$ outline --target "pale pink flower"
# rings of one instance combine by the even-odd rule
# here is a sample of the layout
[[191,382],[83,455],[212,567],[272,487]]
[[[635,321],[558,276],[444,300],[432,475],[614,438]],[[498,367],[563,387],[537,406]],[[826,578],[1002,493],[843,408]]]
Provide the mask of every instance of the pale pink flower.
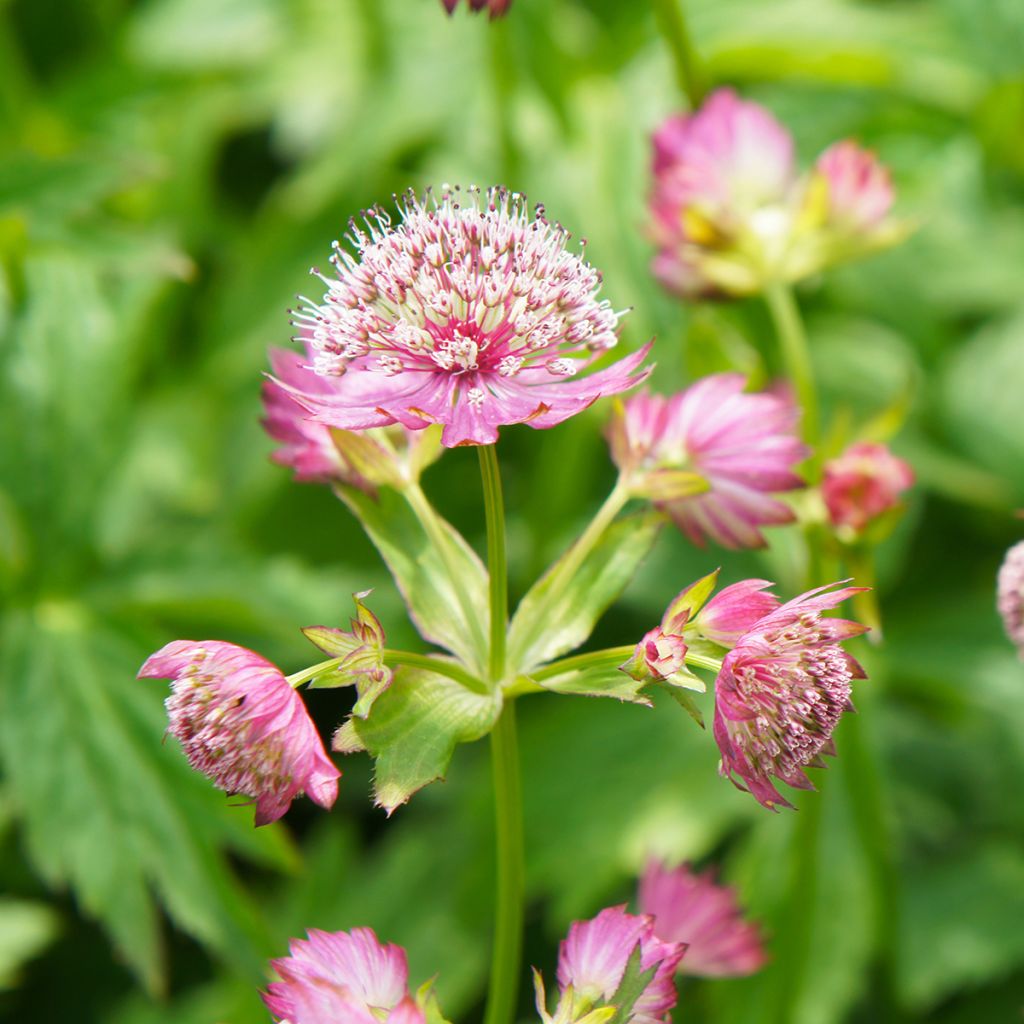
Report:
[[[789,399],[766,393],[744,393],[745,380],[741,374],[717,374],[702,379],[686,390],[669,398],[641,393],[627,400],[610,428],[611,455],[638,495],[650,497],[698,545],[708,536],[727,548],[761,547],[766,543],[759,527],[793,522],[792,509],[771,495],[804,485],[793,467],[807,456],[808,450],[795,435],[799,412]],[[703,484],[694,488],[694,479]]]
[[[562,1003],[571,1002],[568,1013],[562,1004],[556,1019],[576,1020],[591,1008],[612,1004],[632,955],[639,945],[641,971],[657,969],[621,1024],[658,1024],[669,1019],[669,1012],[676,1004],[674,973],[686,950],[685,945],[663,941],[655,935],[652,917],[628,914],[623,905],[604,909],[594,919],[573,923],[566,938],[560,946],[558,980]],[[543,988],[538,984],[538,1008],[543,1019],[549,1019],[543,1001]]]
[[878,226],[889,213],[894,201],[894,191],[888,169],[879,162],[875,154],[851,140],[844,140],[831,145],[818,159],[816,167],[828,184],[828,217],[837,223],[855,231],[869,230]]
[[492,444],[501,425],[525,422],[536,428],[552,427],[586,408],[599,397],[627,390],[647,375],[640,369],[650,345],[589,376],[576,376],[616,344],[617,313],[597,296],[601,276],[580,256],[567,251],[568,232],[546,220],[541,206],[531,217],[524,196],[494,187],[482,195],[475,188],[420,199],[408,192],[402,203],[402,222],[394,227],[385,210],[364,213],[364,227],[352,222],[349,237],[358,257],[337,245],[332,259],[335,275],[321,277],[328,289],[322,301],[304,300],[304,308],[295,315],[301,338],[313,352],[312,366],[305,371],[311,383],[279,382],[318,422],[353,431],[397,423],[415,431],[440,422],[444,446]]
[[1020,541],[1008,550],[998,573],[997,590],[997,607],[1007,635],[1017,648],[1022,660],[1024,660],[1024,541]]
[[349,932],[308,931],[308,940],[291,940],[289,957],[270,962],[280,980],[270,984],[262,998],[276,1021],[289,1024],[425,1024],[425,1015],[409,994],[407,959],[404,949],[393,944],[382,945],[371,928],[356,928]]
[[832,525],[859,531],[883,514],[899,506],[901,495],[914,483],[914,472],[905,461],[897,457],[883,444],[861,442],[849,446],[840,456],[825,463],[823,469],[822,494]]
[[777,609],[780,605],[778,598],[766,590],[776,585],[770,581],[758,579],[748,579],[726,587],[713,596],[694,619],[694,625],[702,636],[723,647],[730,648],[758,621]]
[[685,864],[672,870],[652,859],[648,865],[639,887],[638,903],[641,913],[653,916],[655,934],[664,941],[684,943],[687,947],[686,955],[679,968],[680,973],[709,977],[743,976],[756,972],[767,961],[758,927],[745,920],[739,908],[734,890],[716,883],[713,871],[698,874]]
[[276,666],[250,650],[226,642],[177,640],[150,656],[139,671],[139,678],[171,679],[171,693],[165,703],[169,718],[169,732],[179,740],[191,766],[209,776],[218,787],[231,794],[242,794],[256,800],[256,825],[264,825],[281,817],[301,791],[326,809],[336,800],[340,772],[331,762],[302,701]]
[[865,678],[860,664],[839,646],[842,641],[866,632],[866,627],[851,621],[820,615],[865,588],[847,587],[835,591],[823,586],[784,604],[753,625],[725,657],[715,683],[714,736],[722,755],[721,772],[740,788],[748,790],[764,807],[790,806],[769,779],[773,776],[796,788],[814,789],[803,770],[807,766],[824,767],[822,755],[835,753],[831,736],[844,710],[850,709],[851,680]]
[[[511,5],[512,0],[468,0],[468,5],[471,10],[477,12],[487,9],[492,19],[505,14]],[[461,0],[441,0],[449,14],[452,14]]]

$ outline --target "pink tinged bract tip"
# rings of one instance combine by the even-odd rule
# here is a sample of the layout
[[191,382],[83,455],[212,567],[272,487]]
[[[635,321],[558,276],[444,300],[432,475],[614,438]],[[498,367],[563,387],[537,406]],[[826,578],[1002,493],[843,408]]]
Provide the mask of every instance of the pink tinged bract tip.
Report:
[[726,648],[732,648],[746,632],[758,621],[777,609],[780,605],[778,598],[767,590],[775,585],[770,581],[758,579],[749,579],[727,586],[713,596],[695,618],[695,624],[702,636]]
[[716,884],[712,871],[698,874],[685,865],[672,869],[651,860],[640,883],[638,901],[640,912],[653,916],[655,934],[664,941],[686,943],[687,951],[679,967],[680,973],[709,977],[743,976],[756,972],[767,961],[758,927],[744,919],[732,888]]
[[700,476],[706,489],[654,502],[698,545],[708,538],[728,548],[754,548],[766,543],[759,527],[793,522],[792,510],[772,494],[802,487],[803,481],[793,468],[809,454],[796,433],[799,411],[788,398],[770,393],[744,393],[745,377],[728,373],[705,377],[681,393],[668,397],[640,393],[627,400],[612,426],[610,440],[613,459],[639,488],[657,493],[657,478],[683,470]]
[[803,769],[808,766],[823,767],[822,755],[833,753],[831,736],[844,710],[850,709],[851,680],[865,678],[861,665],[840,647],[841,642],[867,631],[865,627],[850,621],[820,615],[864,588],[844,587],[837,589],[822,586],[786,603],[753,625],[726,656],[715,683],[714,737],[722,755],[721,772],[740,788],[748,790],[764,807],[789,806],[770,779],[776,778],[796,788],[813,789]]
[[400,946],[380,943],[372,929],[358,927],[350,932],[308,931],[308,940],[292,939],[289,957],[273,960],[271,966],[280,980],[270,984],[263,1000],[276,1021],[292,1024],[382,1024],[424,1024],[424,1013],[409,996],[406,953]]
[[826,180],[828,188],[828,217],[852,230],[866,231],[878,226],[891,210],[895,196],[888,168],[880,163],[874,154],[851,140],[845,140],[834,144],[824,151],[817,161],[816,167]]
[[900,497],[914,484],[914,474],[909,464],[896,456],[883,444],[862,442],[851,445],[840,456],[825,463],[823,467],[822,494],[831,522],[835,526],[861,531],[872,521],[900,504]]
[[320,276],[327,289],[321,301],[303,299],[294,323],[312,355],[311,365],[291,368],[290,380],[275,380],[316,422],[351,431],[398,423],[415,432],[435,423],[443,424],[443,446],[494,444],[501,426],[520,422],[547,429],[582,411],[602,396],[617,394],[640,383],[650,371],[642,367],[650,345],[596,372],[585,373],[600,356],[617,344],[618,313],[597,297],[601,275],[582,258],[568,250],[569,233],[545,219],[542,206],[530,215],[524,197],[501,188],[447,192],[422,199],[408,192],[401,202],[401,221],[395,226],[384,210],[366,211],[363,224],[352,223],[348,238],[356,254],[337,245],[331,275]]
[[1007,636],[1017,648],[1022,660],[1024,660],[1024,541],[1021,541],[1008,550],[999,571],[997,581],[997,605]]
[[282,817],[296,796],[303,792],[326,809],[334,804],[340,773],[329,758],[302,701],[276,666],[250,650],[226,642],[177,640],[169,644],[146,660],[138,677],[171,679],[171,693],[165,702],[169,719],[168,731],[178,739],[191,766],[207,775],[223,791],[252,798],[256,803],[256,825],[263,825]]

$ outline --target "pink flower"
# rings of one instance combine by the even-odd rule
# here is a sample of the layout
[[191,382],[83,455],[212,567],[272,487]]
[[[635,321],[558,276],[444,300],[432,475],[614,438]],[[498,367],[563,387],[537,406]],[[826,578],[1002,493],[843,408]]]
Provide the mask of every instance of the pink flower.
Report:
[[721,772],[742,789],[748,789],[764,807],[790,806],[769,779],[773,776],[796,788],[813,789],[803,770],[805,766],[824,767],[822,754],[835,754],[831,736],[843,711],[850,708],[851,679],[865,677],[860,664],[842,649],[839,642],[866,632],[866,628],[852,621],[821,617],[822,611],[834,607],[863,588],[848,587],[830,592],[823,586],[784,604],[753,625],[725,657],[715,684],[714,736],[722,755]]
[[794,515],[787,505],[769,495],[803,486],[803,482],[792,468],[809,454],[795,434],[799,410],[787,399],[766,393],[744,394],[744,378],[738,374],[719,374],[704,378],[685,391],[669,398],[641,393],[627,400],[610,430],[612,457],[632,483],[635,494],[650,496],[697,545],[707,536],[728,548],[759,547],[766,543],[758,527],[792,522]]
[[[571,1004],[567,1013],[562,1005],[556,1019],[577,1020],[592,1007],[613,1004],[631,957],[639,945],[641,971],[656,970],[645,988],[633,1004],[622,1024],[656,1024],[666,1020],[677,999],[673,975],[686,950],[685,945],[660,940],[655,934],[652,917],[632,915],[626,912],[623,905],[604,909],[594,919],[574,923],[560,948],[558,978],[562,1002]],[[543,1019],[550,1020],[543,1003],[543,990],[538,984],[538,1008]]]
[[648,631],[637,646],[631,659],[619,668],[636,680],[647,679],[658,681],[670,681],[685,669],[685,659],[687,645],[682,634],[666,633],[663,625]]
[[[468,4],[471,10],[477,12],[487,9],[492,19],[506,13],[511,4],[512,0],[468,0]],[[448,13],[452,14],[459,4],[459,0],[441,0]]]
[[150,656],[139,671],[139,678],[171,678],[171,693],[165,703],[169,717],[169,732],[178,738],[192,767],[210,777],[218,787],[231,794],[243,794],[256,800],[256,825],[263,825],[280,818],[300,791],[327,809],[336,801],[339,772],[328,757],[302,701],[276,666],[250,650],[226,642],[177,640]]
[[855,231],[875,228],[885,219],[894,201],[894,191],[888,170],[880,163],[872,152],[863,148],[851,140],[844,140],[831,145],[818,159],[816,167],[828,183],[828,216],[836,222]]
[[332,261],[336,276],[321,278],[329,289],[320,303],[304,299],[305,308],[295,314],[300,335],[315,355],[303,381],[279,382],[319,422],[351,431],[399,423],[412,430],[443,423],[443,446],[494,444],[501,425],[525,422],[536,428],[550,427],[585,409],[601,396],[619,393],[645,379],[640,368],[650,346],[586,377],[573,378],[616,344],[617,313],[596,298],[601,276],[580,257],[567,251],[568,232],[546,220],[541,206],[531,218],[523,196],[494,187],[481,196],[478,190],[448,192],[422,201],[409,192],[402,203],[402,223],[395,227],[380,208],[364,214],[366,230],[352,222],[349,236],[359,259],[337,246]]
[[899,505],[900,496],[914,483],[914,472],[905,461],[893,455],[885,445],[863,442],[851,445],[837,458],[826,462],[823,468],[822,493],[832,525],[860,532],[873,520]]
[[679,969],[682,973],[710,977],[742,976],[756,972],[765,962],[766,958],[758,928],[743,919],[733,889],[715,883],[713,871],[697,875],[686,864],[671,870],[652,859],[640,883],[638,902],[641,913],[653,915],[655,933],[664,941],[684,943],[687,947],[686,956]]
[[997,607],[1007,635],[1017,648],[1022,660],[1024,660],[1024,541],[1020,541],[1008,550],[998,573],[997,590]]
[[749,579],[725,587],[708,602],[694,619],[694,625],[702,636],[723,647],[730,648],[758,621],[777,609],[781,603],[774,595],[765,591],[776,584],[770,581],[758,579]]
[[425,1015],[409,994],[406,952],[395,944],[382,945],[371,928],[357,928],[349,932],[308,931],[308,940],[291,940],[289,957],[270,962],[280,980],[269,985],[264,1001],[276,1021],[294,1024],[425,1024]]

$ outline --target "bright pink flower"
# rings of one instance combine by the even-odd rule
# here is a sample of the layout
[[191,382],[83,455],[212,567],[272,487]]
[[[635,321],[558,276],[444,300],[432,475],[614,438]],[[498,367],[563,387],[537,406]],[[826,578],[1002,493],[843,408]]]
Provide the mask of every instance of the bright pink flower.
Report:
[[701,635],[715,643],[727,648],[733,647],[746,632],[758,621],[777,609],[781,603],[774,595],[765,591],[774,585],[770,580],[750,579],[725,587],[708,602],[694,619],[694,623]]
[[885,445],[864,442],[851,445],[840,456],[825,463],[823,470],[822,493],[832,524],[837,527],[847,527],[855,531],[863,530],[873,519],[898,506],[900,497],[914,482],[913,470],[905,461],[893,455]]
[[631,659],[619,668],[636,680],[649,679],[659,681],[668,680],[685,669],[686,642],[681,634],[669,633],[661,626],[648,631],[637,646]]
[[425,1015],[409,995],[406,951],[393,944],[382,945],[371,928],[357,928],[349,932],[308,931],[308,940],[291,940],[289,957],[270,962],[280,980],[270,984],[263,1000],[276,1020],[291,1024],[425,1024]]
[[192,767],[210,777],[218,787],[231,794],[242,794],[256,800],[256,825],[263,825],[282,817],[300,791],[327,809],[336,801],[339,772],[329,758],[302,701],[276,666],[250,650],[226,642],[177,640],[150,656],[138,673],[139,678],[171,679],[171,693],[165,703],[169,717],[169,732],[178,738]]
[[1007,635],[1017,648],[1022,660],[1024,660],[1024,540],[1009,548],[998,574],[997,589],[997,607]]
[[764,807],[791,806],[770,781],[771,775],[797,788],[814,789],[802,769],[807,766],[824,767],[822,754],[835,754],[831,736],[843,711],[850,708],[851,679],[864,677],[862,666],[839,646],[842,641],[866,632],[866,627],[851,621],[820,616],[863,588],[849,587],[829,592],[824,586],[789,601],[752,626],[725,657],[715,684],[714,736],[722,755],[721,772],[740,788],[749,790]]
[[[512,0],[468,0],[468,4],[471,10],[477,12],[487,9],[492,19],[506,13],[511,5]],[[441,0],[449,14],[453,13],[459,3],[459,0]]]
[[640,951],[640,969],[645,972],[656,966],[656,971],[623,1023],[652,1024],[668,1020],[669,1011],[675,1006],[677,996],[673,979],[675,971],[686,950],[685,945],[660,940],[655,934],[652,917],[632,915],[626,912],[623,905],[604,909],[594,919],[574,923],[560,947],[558,981],[564,999],[570,986],[573,1006],[582,1011],[591,1006],[610,1004],[621,983],[631,956],[639,944]]
[[816,166],[828,183],[828,216],[837,223],[854,230],[868,230],[877,226],[885,219],[894,202],[894,191],[888,170],[879,162],[874,154],[851,140],[844,140],[830,146],[818,159]]
[[617,313],[596,298],[601,276],[580,257],[567,251],[568,232],[546,220],[541,206],[531,218],[523,196],[495,187],[481,197],[478,190],[448,192],[422,202],[410,192],[402,204],[403,222],[395,228],[383,209],[364,214],[366,230],[352,222],[350,235],[358,260],[337,244],[332,261],[337,276],[321,278],[329,288],[321,303],[308,300],[295,318],[301,337],[315,353],[308,384],[280,382],[319,422],[352,431],[398,423],[415,430],[442,423],[444,446],[493,444],[502,425],[525,422],[538,429],[555,425],[588,407],[599,397],[625,391],[647,376],[640,368],[650,346],[586,377],[570,380],[616,344]]
[[664,941],[684,943],[688,949],[679,969],[681,973],[710,977],[742,976],[757,972],[765,962],[766,958],[758,928],[742,917],[733,888],[716,884],[712,870],[702,874],[692,872],[687,864],[671,870],[652,859],[640,883],[638,902],[641,913],[653,916],[655,933]]
[[[759,547],[766,543],[759,526],[792,522],[794,516],[788,506],[770,495],[804,485],[792,468],[809,454],[795,433],[799,412],[792,402],[774,395],[744,393],[745,380],[740,374],[718,374],[701,379],[685,391],[669,398],[641,393],[629,399],[609,431],[613,458],[632,483],[636,493],[650,496],[696,544],[708,536],[728,548]],[[695,475],[705,486],[697,491],[683,478]],[[678,497],[671,492],[677,482],[681,485]]]

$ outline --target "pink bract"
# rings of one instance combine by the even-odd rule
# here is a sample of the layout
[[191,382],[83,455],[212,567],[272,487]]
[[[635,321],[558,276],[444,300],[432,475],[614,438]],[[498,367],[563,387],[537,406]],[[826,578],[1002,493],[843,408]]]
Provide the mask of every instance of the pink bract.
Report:
[[1024,540],[1008,549],[998,574],[997,587],[997,607],[1007,635],[1017,648],[1022,660],[1024,660]]
[[668,1013],[675,1005],[677,999],[673,975],[686,950],[685,945],[663,941],[655,935],[652,917],[627,914],[623,905],[604,909],[593,919],[574,923],[560,948],[557,982],[563,992],[571,985],[575,998],[597,1004],[610,1002],[623,978],[630,957],[639,943],[641,970],[657,969],[626,1020],[637,1024],[657,1024],[668,1019]]
[[442,445],[448,446],[494,444],[501,425],[523,423],[539,429],[554,426],[591,405],[598,398],[632,388],[650,372],[640,369],[650,345],[603,369],[572,380],[618,342],[615,333],[619,314],[597,296],[601,275],[580,256],[567,251],[568,232],[546,220],[541,206],[530,216],[524,196],[496,187],[481,195],[476,188],[420,198],[408,192],[401,203],[402,222],[395,227],[382,209],[365,212],[363,227],[352,221],[349,238],[358,255],[354,256],[336,243],[332,276],[321,276],[328,289],[321,302],[306,299],[295,317],[300,337],[313,353],[312,367],[302,369],[303,380],[278,381],[318,422],[351,431],[399,423],[412,430],[443,423]]
[[844,140],[832,145],[819,157],[816,166],[828,183],[828,217],[855,230],[867,230],[878,226],[890,212],[895,196],[889,172],[878,160],[874,154],[851,140]]
[[865,442],[851,445],[840,456],[825,463],[823,468],[822,493],[832,525],[861,531],[874,519],[899,505],[900,497],[914,482],[914,473],[908,463],[892,454],[885,445]]
[[717,884],[711,871],[699,875],[685,864],[672,870],[652,859],[640,882],[638,903],[641,913],[653,916],[655,933],[664,941],[686,943],[687,951],[679,969],[681,973],[710,977],[742,976],[756,972],[767,961],[757,926],[744,920],[732,888]]
[[727,648],[733,647],[743,635],[758,621],[777,609],[780,605],[778,598],[766,591],[775,584],[770,581],[757,579],[749,579],[727,586],[713,596],[695,618],[694,622],[702,635],[713,642]]
[[276,666],[250,650],[226,642],[175,640],[146,660],[138,677],[171,679],[171,693],[165,703],[169,718],[169,732],[179,739],[190,764],[228,793],[248,796],[256,800],[256,825],[264,825],[281,817],[298,794],[304,792],[319,805],[329,809],[336,799],[340,773],[331,762],[302,701]]
[[830,591],[823,586],[784,604],[751,627],[725,657],[715,684],[715,707],[713,733],[722,755],[721,772],[740,788],[748,790],[764,807],[790,806],[770,780],[773,776],[796,788],[814,789],[803,770],[806,766],[825,767],[822,754],[835,754],[831,736],[844,710],[850,709],[851,680],[866,677],[859,663],[839,646],[841,642],[866,632],[866,627],[851,621],[820,615],[864,588],[848,587]]
[[717,374],[705,378],[673,397],[639,394],[625,401],[623,412],[611,429],[612,456],[621,470],[641,488],[648,490],[660,478],[684,469],[700,475],[709,487],[706,491],[656,502],[696,544],[709,537],[727,548],[758,548],[766,543],[759,527],[793,522],[794,515],[788,506],[770,495],[804,486],[793,467],[809,454],[795,433],[800,412],[787,398],[765,393],[744,393],[745,378],[738,374]]
[[291,940],[289,956],[270,962],[280,980],[270,984],[263,999],[275,1020],[294,1024],[424,1024],[424,1015],[409,996],[406,951],[393,944],[382,945],[371,928],[357,928],[349,932],[308,931],[308,940]]

